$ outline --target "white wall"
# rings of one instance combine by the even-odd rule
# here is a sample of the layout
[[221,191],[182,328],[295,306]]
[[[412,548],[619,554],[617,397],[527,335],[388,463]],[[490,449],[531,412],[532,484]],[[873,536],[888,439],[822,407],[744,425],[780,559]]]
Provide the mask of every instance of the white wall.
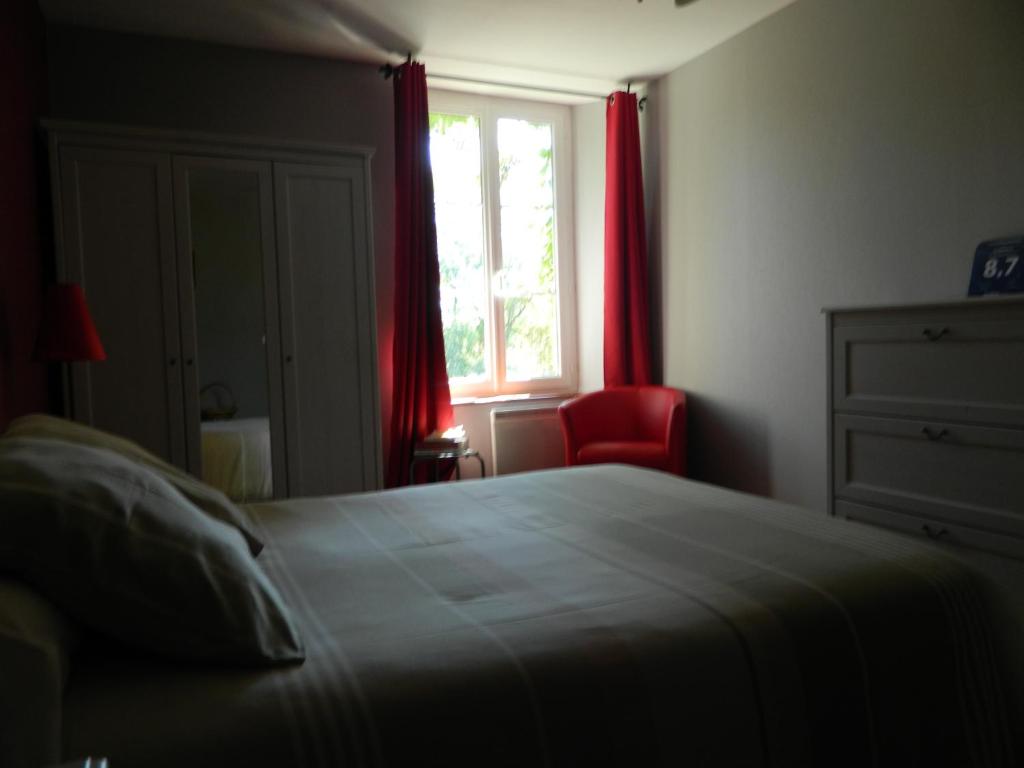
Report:
[[965,296],[974,247],[983,239],[1024,233],[1024,3],[1014,0],[801,0],[664,78],[649,96],[657,106],[661,176],[659,193],[665,380],[690,393],[690,461],[696,477],[772,496],[822,510],[826,499],[826,369],[823,306],[950,299]]
[[605,153],[605,101],[598,101],[594,103],[573,107],[575,166],[575,230],[576,286],[579,368],[579,391],[586,392],[603,388],[603,308]]

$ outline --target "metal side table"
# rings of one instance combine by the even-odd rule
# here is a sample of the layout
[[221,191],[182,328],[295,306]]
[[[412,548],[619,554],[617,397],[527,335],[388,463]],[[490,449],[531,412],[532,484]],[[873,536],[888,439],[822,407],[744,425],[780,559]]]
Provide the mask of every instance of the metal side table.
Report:
[[456,480],[461,479],[460,460],[467,458],[475,458],[479,462],[481,477],[486,477],[485,462],[478,450],[466,447],[465,448],[436,450],[426,449],[415,449],[409,468],[409,482],[411,486],[415,481],[415,469],[420,463],[431,462],[431,482],[437,482],[439,478],[441,461],[453,460]]

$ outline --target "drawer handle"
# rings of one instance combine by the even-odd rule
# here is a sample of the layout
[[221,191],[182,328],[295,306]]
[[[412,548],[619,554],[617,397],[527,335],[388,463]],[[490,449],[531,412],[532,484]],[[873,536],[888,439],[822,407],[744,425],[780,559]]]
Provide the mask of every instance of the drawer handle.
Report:
[[930,538],[934,540],[940,539],[948,535],[949,531],[945,528],[937,529],[926,524],[922,526],[923,532]]
[[945,428],[938,431],[933,430],[928,427],[922,427],[921,433],[930,441],[938,441],[945,437],[950,433]]
[[950,327],[943,327],[936,331],[926,327],[923,331],[923,335],[930,341],[936,341],[950,333]]

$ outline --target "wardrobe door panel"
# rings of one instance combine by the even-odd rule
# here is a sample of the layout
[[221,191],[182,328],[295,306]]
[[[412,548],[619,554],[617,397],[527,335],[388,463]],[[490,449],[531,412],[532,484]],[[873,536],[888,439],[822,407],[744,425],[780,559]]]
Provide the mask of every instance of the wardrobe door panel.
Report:
[[71,376],[73,417],[83,422],[128,437],[159,456],[185,468],[186,461],[172,193],[171,157],[158,153],[65,145],[59,150],[60,200],[63,236],[59,272],[62,279],[81,283],[107,354],[106,362],[72,364]]
[[372,274],[367,224],[365,171],[362,163],[324,165],[275,163],[274,170],[278,244],[288,453],[289,487],[291,495],[319,495],[372,489],[378,486],[380,460]]

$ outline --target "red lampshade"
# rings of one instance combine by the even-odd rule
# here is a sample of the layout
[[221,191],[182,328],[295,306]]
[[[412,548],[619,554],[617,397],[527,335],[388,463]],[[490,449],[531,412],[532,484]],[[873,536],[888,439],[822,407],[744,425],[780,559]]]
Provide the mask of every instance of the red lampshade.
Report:
[[35,353],[36,359],[51,361],[97,361],[106,359],[106,354],[89,312],[81,286],[77,284],[53,284],[48,289],[44,299]]

